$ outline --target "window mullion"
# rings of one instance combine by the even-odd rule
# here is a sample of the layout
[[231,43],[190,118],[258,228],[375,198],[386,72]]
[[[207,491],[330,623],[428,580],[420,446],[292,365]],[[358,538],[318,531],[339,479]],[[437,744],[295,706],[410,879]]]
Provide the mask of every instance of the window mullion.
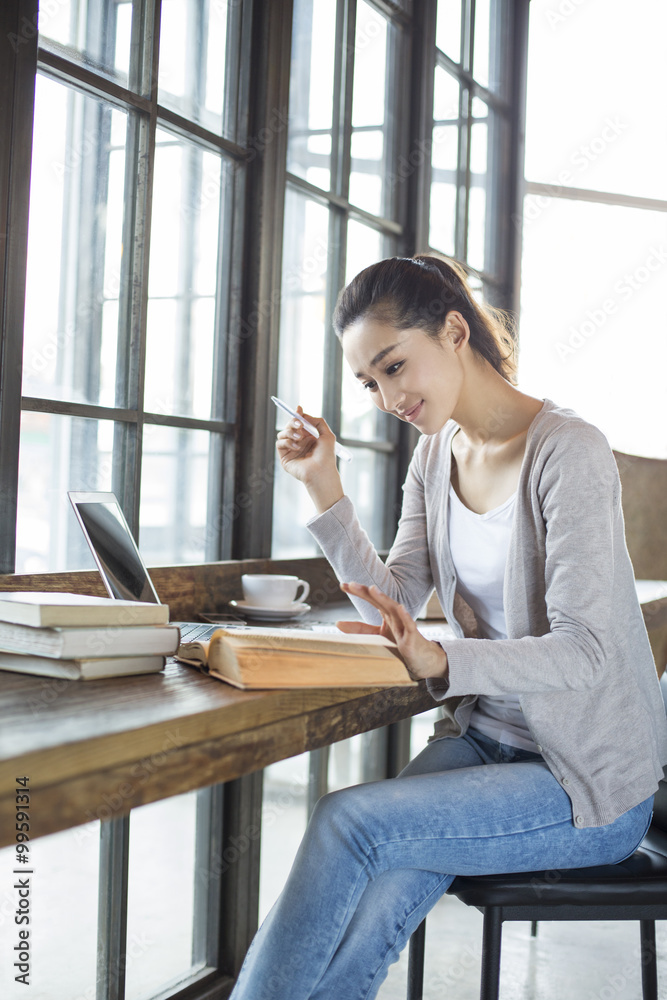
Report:
[[[151,98],[150,114],[129,111],[125,177],[125,215],[123,223],[123,245],[126,249],[121,262],[115,406],[136,410],[137,423],[115,423],[114,428],[112,487],[121,504],[134,535],[138,537],[146,325],[148,288],[148,253],[157,113],[157,51],[159,39],[159,1],[147,0],[145,4],[133,4],[132,35],[129,84]],[[124,1000],[126,964],[130,819],[128,815],[101,824],[97,1000]]]
[[498,255],[507,262],[501,273],[503,288],[498,304],[518,316],[520,307],[521,257],[522,248],[521,225],[523,210],[523,199],[528,48],[529,0],[515,0],[511,7],[512,13],[511,27],[502,58],[509,62],[509,71],[504,67],[508,78],[510,108],[508,172],[504,194],[506,200],[497,239]]
[[224,784],[219,784],[208,788],[200,789],[197,793],[194,888],[193,936],[192,945],[192,963],[195,967],[201,964],[216,970],[220,963],[220,893],[221,857],[224,846]]
[[332,161],[331,190],[337,195],[347,200],[349,192],[349,182],[351,163],[352,108],[355,48],[356,14],[356,0],[339,0],[337,8],[336,39],[334,78],[332,135]]
[[[283,120],[289,103],[289,71],[291,60],[292,0],[254,0],[253,11],[260,29],[254,36],[256,62],[252,63],[251,128],[252,136],[248,144],[254,154],[248,168],[247,188],[253,191],[246,216],[247,234],[244,250],[243,322],[235,329],[239,343],[238,393],[244,404],[239,409],[237,444],[237,487],[239,497],[252,497],[252,503],[241,506],[234,514],[233,558],[263,557],[269,555],[271,547],[272,495],[263,485],[272,481],[275,464],[275,408],[268,397],[277,389],[278,365],[278,339],[283,241],[287,128],[276,127],[276,116]],[[272,141],[262,139],[268,132]]]
[[459,97],[459,138],[457,168],[457,209],[456,216],[455,249],[456,256],[462,260],[466,260],[468,251],[468,227],[469,205],[470,175],[471,119],[471,95],[469,89],[461,86]]
[[124,1000],[125,989],[128,887],[130,814],[113,819],[102,821],[100,827],[100,844],[98,930],[97,980],[96,1000]]
[[461,43],[461,61],[463,71],[472,77],[474,61],[474,42],[475,20],[475,12],[476,0],[463,0],[462,16],[461,21],[462,32]]
[[[409,119],[411,128],[404,141],[408,145],[402,151],[398,162],[410,165],[412,153],[416,154],[416,169],[408,171],[404,186],[408,189],[399,209],[403,207],[405,223],[405,235],[401,243],[401,251],[408,256],[429,246],[429,227],[431,176],[432,171],[434,79],[436,54],[434,42],[437,16],[437,0],[423,0],[415,10],[411,46],[405,90],[410,89]],[[421,142],[425,143],[428,155],[419,155]]]
[[11,573],[15,569],[22,363],[28,232],[28,208],[31,168],[32,136],[37,48],[36,34],[31,37],[24,31],[24,24],[37,24],[38,0],[6,0],[0,7],[0,81],[3,97],[0,108],[0,234],[0,300],[3,304],[0,316],[0,470],[2,485],[0,492],[0,572]]
[[218,967],[221,973],[235,979],[240,971],[245,955],[258,927],[260,848],[262,813],[262,799],[264,772],[261,770],[223,784],[223,804],[222,837],[213,844],[211,854],[214,870],[220,873],[220,901]]
[[342,211],[332,206],[329,214],[328,245],[328,262],[325,301],[325,314],[328,318],[325,336],[325,360],[323,368],[324,380],[322,397],[324,416],[335,435],[340,435],[341,419],[342,371],[340,346],[332,326],[331,319],[337,296],[344,281],[346,261],[346,245],[347,219]]
[[137,410],[137,422],[133,425],[116,425],[114,433],[112,485],[133,533],[138,536],[143,429],[143,403],[145,371],[147,306],[148,300],[148,263],[157,118],[157,81],[160,7],[149,0],[146,4],[134,4],[133,12],[130,78],[151,99],[149,115],[138,112],[129,113],[125,182],[125,217],[123,227],[123,245],[126,249],[121,263],[119,310],[118,354],[116,378],[116,405]]
[[[356,0],[339,0],[337,11],[337,38],[334,75],[332,138],[332,167],[331,190],[347,203],[350,182],[353,91],[356,23]],[[331,204],[329,211],[328,260],[325,300],[325,315],[331,318],[338,293],[344,282],[346,263],[347,224],[348,212]],[[324,415],[335,434],[340,435],[341,419],[342,372],[340,345],[329,320],[325,335],[325,362],[323,368],[325,375],[322,394]]]

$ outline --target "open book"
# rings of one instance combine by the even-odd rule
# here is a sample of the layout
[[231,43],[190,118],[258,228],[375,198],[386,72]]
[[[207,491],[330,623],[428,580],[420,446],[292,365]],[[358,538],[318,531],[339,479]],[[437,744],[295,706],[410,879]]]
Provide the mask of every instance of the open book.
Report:
[[215,631],[209,641],[198,641],[180,644],[176,658],[237,687],[246,689],[320,687],[389,687],[415,684],[399,656],[396,645],[384,637],[375,635],[319,634],[308,630],[262,628],[234,631],[221,628]]

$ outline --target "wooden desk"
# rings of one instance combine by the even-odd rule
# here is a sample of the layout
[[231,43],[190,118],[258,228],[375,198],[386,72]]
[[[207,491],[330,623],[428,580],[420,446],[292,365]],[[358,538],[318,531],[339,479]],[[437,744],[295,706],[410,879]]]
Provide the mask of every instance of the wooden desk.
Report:
[[0,676],[0,847],[14,843],[16,777],[28,776],[31,790],[31,839],[94,820],[120,816],[136,806],[245,775],[271,763],[397,721],[435,706],[423,683],[417,687],[382,689],[329,689],[244,692],[171,661],[163,673],[117,679],[77,682],[6,673]]
[[[31,838],[92,821],[126,814],[132,807],[252,773],[271,763],[411,716],[436,706],[423,684],[415,688],[240,692],[181,664],[171,663],[162,674],[89,682],[75,682],[5,673],[0,675],[0,846],[13,845],[16,777],[28,776],[31,789]],[[268,570],[294,573],[308,580],[324,602],[317,612],[326,614],[326,602],[339,598],[339,587],[324,559],[287,562],[252,561],[150,571],[162,598],[173,607],[172,617],[187,620],[197,607],[222,610],[227,599],[240,596],[240,572]],[[71,590],[83,593],[103,593],[98,573],[71,573],[64,576],[0,577],[0,589]],[[667,601],[664,583],[657,583],[640,595],[649,628],[666,626]]]

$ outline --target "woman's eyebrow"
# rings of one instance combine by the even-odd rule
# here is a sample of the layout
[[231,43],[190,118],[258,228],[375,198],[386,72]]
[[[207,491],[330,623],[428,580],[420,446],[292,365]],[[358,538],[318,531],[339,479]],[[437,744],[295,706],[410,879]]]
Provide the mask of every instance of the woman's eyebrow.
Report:
[[[375,368],[382,360],[382,359],[403,342],[398,342],[383,349],[374,357],[370,363],[369,368]],[[364,377],[364,373],[358,372],[354,374],[356,378],[360,378]]]

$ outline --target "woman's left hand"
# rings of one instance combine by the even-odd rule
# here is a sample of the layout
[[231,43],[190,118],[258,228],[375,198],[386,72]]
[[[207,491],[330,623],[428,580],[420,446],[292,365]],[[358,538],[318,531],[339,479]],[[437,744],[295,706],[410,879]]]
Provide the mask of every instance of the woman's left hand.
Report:
[[383,624],[379,626],[357,621],[340,621],[336,623],[340,630],[347,633],[368,634],[380,634],[395,642],[410,674],[414,679],[433,678],[447,679],[447,655],[438,643],[427,640],[418,630],[415,622],[402,605],[387,596],[375,585],[369,587],[355,583],[341,583],[341,589],[345,592],[368,602],[382,614]]

